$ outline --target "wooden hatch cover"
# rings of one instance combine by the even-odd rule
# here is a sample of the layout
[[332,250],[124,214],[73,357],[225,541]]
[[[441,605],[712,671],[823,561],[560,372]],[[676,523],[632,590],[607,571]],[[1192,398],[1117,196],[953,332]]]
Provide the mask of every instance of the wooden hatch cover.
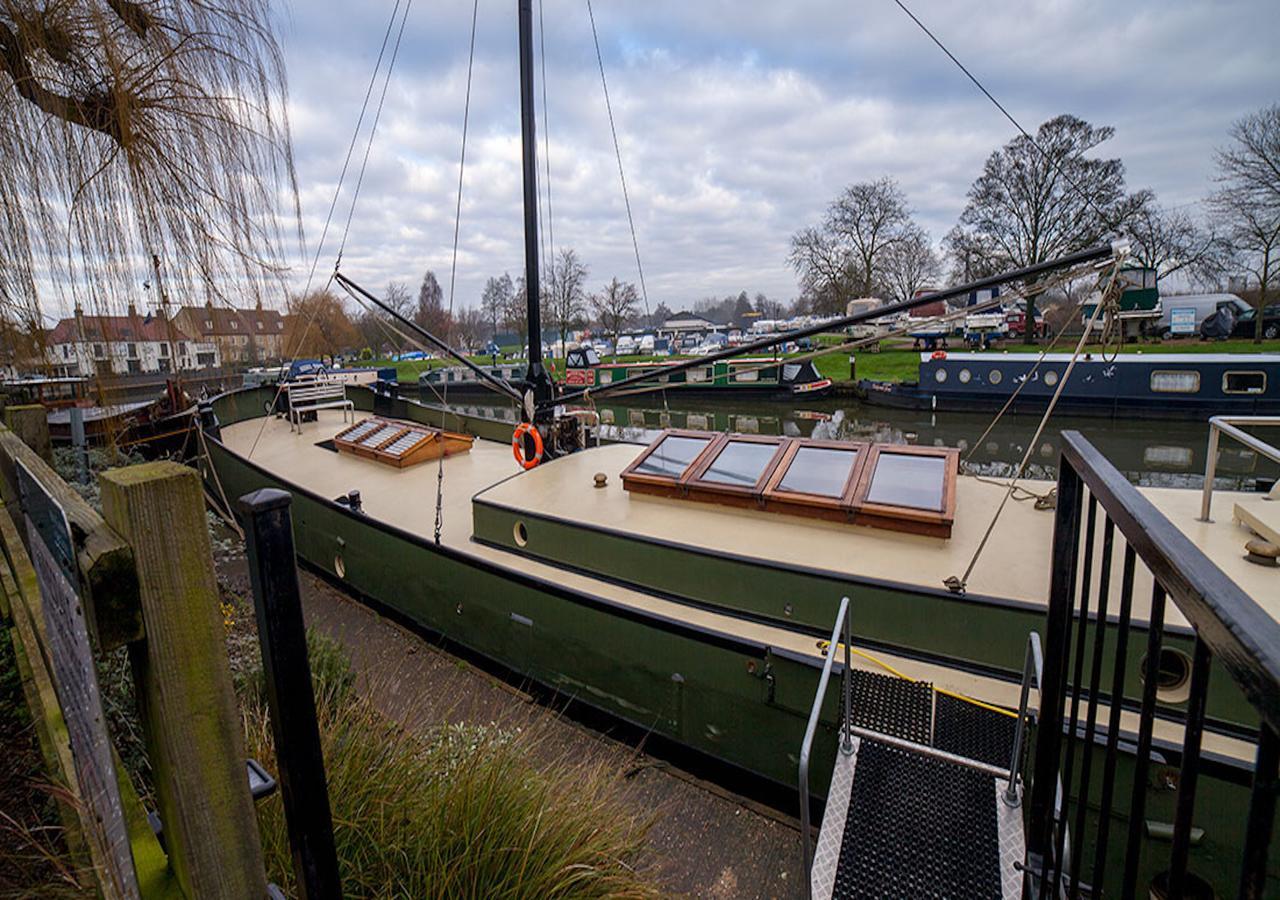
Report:
[[426,461],[469,451],[475,438],[470,435],[446,431],[430,426],[375,417],[366,418],[344,429],[335,436],[334,443],[339,451],[376,460],[387,465],[404,468]]

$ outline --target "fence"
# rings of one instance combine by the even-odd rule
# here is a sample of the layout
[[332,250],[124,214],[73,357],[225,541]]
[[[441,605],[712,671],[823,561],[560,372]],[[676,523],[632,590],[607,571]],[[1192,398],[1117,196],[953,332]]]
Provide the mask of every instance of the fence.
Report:
[[[1274,820],[1280,739],[1280,625],[1229,579],[1077,432],[1065,432],[1059,479],[1039,726],[1035,744],[1027,839],[1030,886],[1037,896],[1146,896],[1148,885],[1139,885],[1139,872],[1158,870],[1151,887],[1154,897],[1207,896],[1208,885],[1189,868],[1192,846],[1199,838],[1193,820],[1202,765],[1211,663],[1235,683],[1257,715],[1256,748],[1243,855],[1223,863],[1235,874],[1240,898],[1261,898],[1267,889],[1267,856]],[[1179,769],[1166,780],[1177,790],[1167,860],[1143,859],[1144,835],[1153,829],[1147,813],[1156,720],[1178,740]],[[1169,602],[1195,630],[1187,695],[1175,704],[1160,696],[1159,674]],[[1153,582],[1143,650],[1135,638],[1135,570],[1140,563],[1150,572]],[[1146,652],[1140,702],[1125,695],[1126,663],[1134,652]],[[1118,884],[1105,883],[1113,837],[1124,855]],[[1132,767],[1131,791],[1126,799],[1119,785],[1122,756]],[[1118,536],[1122,544],[1118,598],[1112,603]],[[1114,821],[1125,822],[1124,834],[1113,835]]]
[[[11,637],[36,731],[52,778],[68,789],[61,813],[70,850],[87,864],[103,897],[161,897],[242,898],[268,895],[246,766],[242,730],[231,682],[200,480],[195,470],[163,461],[102,473],[102,516],[58,477],[45,458],[8,428],[0,428],[0,543],[4,556],[0,576],[8,618],[0,638]],[[127,645],[164,836],[161,844],[106,735],[93,655]],[[49,443],[42,418],[11,407],[5,417],[47,456]]]

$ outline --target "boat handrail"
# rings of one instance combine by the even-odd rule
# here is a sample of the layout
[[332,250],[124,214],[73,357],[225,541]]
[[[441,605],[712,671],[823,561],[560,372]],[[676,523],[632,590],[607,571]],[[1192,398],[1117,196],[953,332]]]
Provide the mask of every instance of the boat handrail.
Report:
[[1250,449],[1276,462],[1280,462],[1280,449],[1238,427],[1242,425],[1261,426],[1280,426],[1280,416],[1214,416],[1209,419],[1210,428],[1200,516],[1199,521],[1211,522],[1211,506],[1220,435],[1224,434],[1235,439]]
[[1022,752],[1028,708],[1031,680],[1034,676],[1037,691],[1039,691],[1043,678],[1043,656],[1040,638],[1038,632],[1032,631],[1028,634],[1020,691],[1020,698],[1009,770],[1007,787],[1003,796],[1006,803],[1012,807],[1018,806],[1020,802],[1017,786],[1022,760]]
[[804,879],[806,897],[811,898],[810,870],[812,863],[809,781],[809,765],[812,746],[830,677],[842,627],[844,631],[844,666],[842,678],[843,702],[843,738],[839,751],[845,754],[852,753],[851,690],[851,633],[850,600],[846,595],[841,601],[828,645],[828,649],[808,721],[799,757],[798,778],[800,801],[803,862],[802,875]]

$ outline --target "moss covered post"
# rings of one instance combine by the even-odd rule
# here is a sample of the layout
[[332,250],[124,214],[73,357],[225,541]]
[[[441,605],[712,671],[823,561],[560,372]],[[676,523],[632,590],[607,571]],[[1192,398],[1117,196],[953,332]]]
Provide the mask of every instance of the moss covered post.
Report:
[[38,404],[8,406],[3,410],[4,424],[39,455],[46,462],[52,462],[52,449],[46,409]]
[[187,897],[249,899],[267,896],[263,858],[247,777],[243,738],[230,675],[200,479],[195,470],[170,462],[157,462],[105,471],[100,478],[104,519],[133,546],[146,639],[130,646],[142,720],[170,862]]

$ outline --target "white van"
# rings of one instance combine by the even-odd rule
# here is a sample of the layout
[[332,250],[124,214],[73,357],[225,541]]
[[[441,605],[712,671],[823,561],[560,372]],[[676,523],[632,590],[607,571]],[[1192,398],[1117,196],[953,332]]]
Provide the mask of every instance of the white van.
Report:
[[[1178,333],[1185,334],[1198,335],[1200,325],[1224,306],[1233,306],[1237,318],[1251,307],[1238,296],[1228,293],[1197,294],[1165,295],[1161,297],[1162,316],[1153,324],[1153,330],[1161,336],[1169,336],[1172,332],[1172,323],[1176,317],[1183,330]],[[1189,321],[1194,312],[1194,326],[1189,327],[1185,324]]]
[[655,337],[651,334],[645,334],[641,339],[639,345],[639,354],[653,354],[655,350]]
[[616,350],[617,355],[631,355],[636,353],[637,347],[637,342],[634,337],[627,335],[623,335],[618,338]]

